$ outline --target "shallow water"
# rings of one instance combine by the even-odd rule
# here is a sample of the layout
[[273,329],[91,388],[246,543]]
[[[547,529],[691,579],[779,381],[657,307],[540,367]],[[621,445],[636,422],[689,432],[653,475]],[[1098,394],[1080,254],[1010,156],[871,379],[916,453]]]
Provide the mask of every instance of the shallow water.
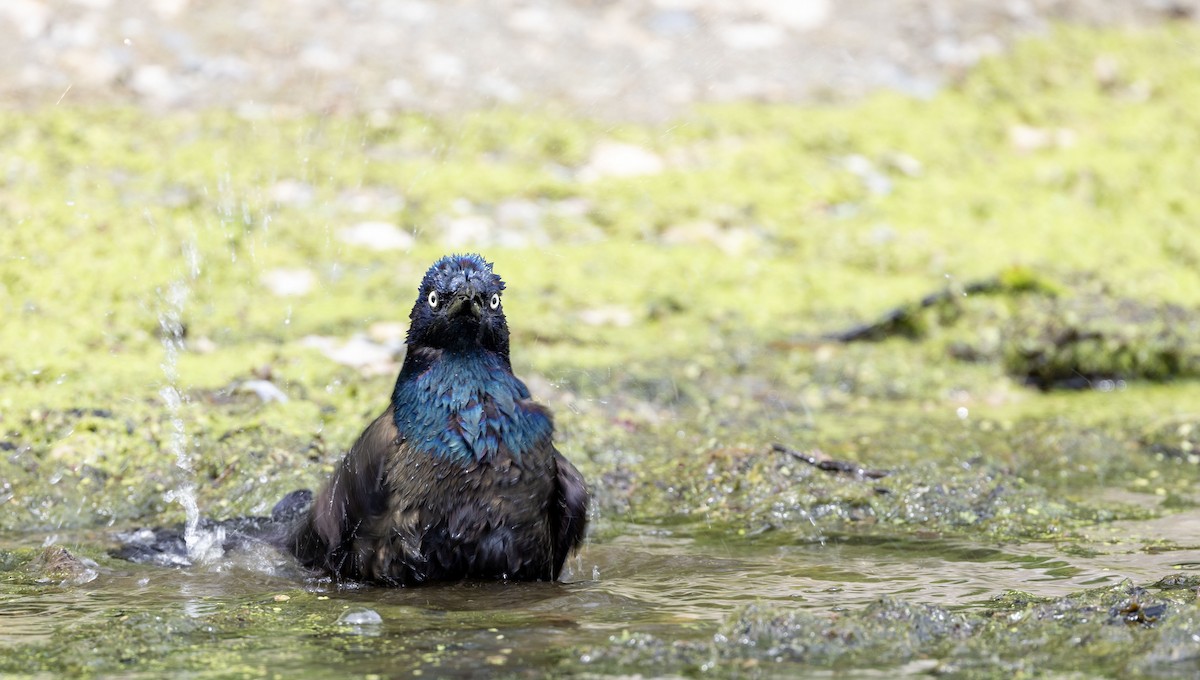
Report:
[[[726,542],[690,537],[688,525],[656,526],[602,522],[604,539],[592,542],[570,562],[562,583],[507,584],[465,583],[408,589],[342,588],[308,575],[270,551],[230,555],[210,565],[176,571],[100,558],[96,577],[88,582],[0,586],[0,649],[41,650],[47,659],[73,655],[93,659],[92,671],[138,673],[150,654],[156,664],[146,675],[184,671],[201,675],[284,673],[475,676],[484,668],[537,676],[560,662],[580,663],[578,649],[607,644],[629,628],[670,640],[711,638],[722,618],[740,605],[763,601],[825,613],[860,607],[885,595],[952,608],[976,609],[1009,589],[1053,597],[1126,579],[1145,584],[1177,570],[1200,570],[1200,549],[1148,550],[1121,537],[1150,541],[1167,534],[1179,545],[1200,545],[1200,510],[1163,520],[1117,523],[1098,528],[1093,541],[1073,541],[1068,555],[1054,544],[986,545],[958,539],[841,535],[806,544],[784,544],[772,538]],[[53,536],[54,541],[77,553],[95,554],[106,545],[106,533]],[[372,610],[383,619],[377,624],[341,625],[339,617],[357,610]],[[0,544],[12,548],[42,546],[45,535],[0,536]]]

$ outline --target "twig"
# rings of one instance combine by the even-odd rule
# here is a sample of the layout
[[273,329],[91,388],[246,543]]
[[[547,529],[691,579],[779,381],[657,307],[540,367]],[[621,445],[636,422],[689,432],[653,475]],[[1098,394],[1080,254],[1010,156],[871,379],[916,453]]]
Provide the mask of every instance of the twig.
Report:
[[860,480],[871,480],[880,479],[889,475],[890,471],[875,470],[864,468],[852,462],[832,459],[819,450],[809,453],[801,452],[778,443],[774,443],[771,448],[777,452],[786,454],[796,459],[813,466],[823,471],[848,475]]
[[921,334],[917,317],[920,312],[936,306],[956,303],[961,297],[973,295],[994,295],[1008,292],[1013,293],[1034,292],[1053,293],[1050,286],[1037,280],[1003,275],[995,277],[969,282],[964,285],[953,285],[926,295],[918,301],[899,306],[887,312],[875,322],[857,325],[845,330],[824,335],[825,339],[846,343],[864,341],[877,341],[898,335],[914,337]]

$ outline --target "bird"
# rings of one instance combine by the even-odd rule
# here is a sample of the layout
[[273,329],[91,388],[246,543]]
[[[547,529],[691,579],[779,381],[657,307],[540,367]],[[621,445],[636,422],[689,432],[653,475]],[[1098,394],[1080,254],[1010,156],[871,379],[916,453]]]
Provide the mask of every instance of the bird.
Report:
[[405,586],[464,579],[519,581],[558,579],[567,556],[581,545],[586,530],[589,493],[581,473],[555,448],[553,416],[546,407],[533,401],[526,385],[514,375],[510,359],[509,332],[503,304],[504,282],[479,254],[458,254],[438,258],[423,276],[410,316],[405,356],[387,407],[358,437],[290,534],[286,546],[305,566],[326,572],[335,578],[392,586]]
[[[553,416],[548,408],[534,401],[526,385],[513,374],[503,299],[505,284],[482,255],[458,254],[438,258],[423,276],[410,316],[405,355],[388,404],[352,444],[318,494],[304,488],[289,494],[275,506],[270,517],[238,518],[201,525],[221,530],[227,548],[258,540],[292,554],[303,566],[342,581],[401,587],[456,580],[557,581],[567,558],[584,540],[590,494],[580,471],[555,448]],[[180,566],[188,564],[185,540],[178,529],[124,533],[118,556],[135,561]]]

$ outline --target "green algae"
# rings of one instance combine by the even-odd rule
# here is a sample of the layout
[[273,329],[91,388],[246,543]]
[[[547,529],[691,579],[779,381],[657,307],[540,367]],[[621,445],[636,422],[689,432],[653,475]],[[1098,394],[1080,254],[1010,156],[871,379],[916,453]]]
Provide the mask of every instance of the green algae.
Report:
[[[1062,29],[983,65],[959,84],[925,102],[885,93],[846,107],[730,106],[702,109],[669,127],[614,126],[545,114],[493,111],[443,118],[408,114],[250,119],[219,111],[154,116],[135,110],[0,111],[0,316],[0,532],[43,532],[181,521],[182,510],[163,496],[183,479],[169,445],[177,418],[188,437],[200,505],[209,515],[263,514],[290,489],[318,486],[363,425],[383,407],[394,377],[340,366],[300,342],[307,335],[348,337],[378,322],[403,322],[423,268],[444,250],[443,229],[462,215],[491,215],[504,200],[523,200],[542,211],[537,228],[505,227],[526,246],[489,244],[484,249],[504,277],[517,371],[556,412],[560,446],[593,483],[598,515],[631,523],[602,523],[593,539],[604,542],[642,522],[709,544],[793,545],[847,536],[859,539],[944,536],[996,545],[1051,539],[1063,555],[1087,554],[1089,529],[1193,508],[1200,479],[1196,312],[1200,304],[1200,251],[1191,232],[1200,204],[1188,188],[1200,167],[1196,30],[1178,27],[1141,33]],[[1052,602],[997,603],[987,616],[894,600],[847,614],[832,637],[825,613],[749,609],[725,621],[722,635],[755,645],[680,647],[673,671],[707,667],[769,676],[772,646],[793,661],[847,668],[935,659],[946,672],[987,675],[982,658],[1021,674],[1084,648],[1098,668],[1167,675],[1190,658],[1191,602],[1123,589]],[[289,668],[281,637],[311,637],[349,667],[370,654],[398,655],[432,671],[455,656],[435,646],[401,651],[397,636],[341,638],[314,594],[289,590],[297,617],[254,599],[227,598],[198,621],[178,611],[109,612],[112,628],[92,620],[53,633],[53,646],[14,646],[4,672],[119,673],[128,668],[258,675]],[[184,404],[171,415],[159,393],[167,383],[161,325],[173,284],[188,292],[178,309],[187,334],[176,367]],[[587,175],[591,151],[611,141],[637,145],[663,159],[663,171],[634,177]],[[378,251],[341,241],[339,229],[366,219],[393,222],[416,238],[410,251]],[[892,473],[868,482],[819,472],[769,449],[774,441]],[[875,344],[843,346],[820,336],[904,308],[904,322]],[[276,268],[306,269],[316,282],[308,294],[278,298],[262,279]],[[1041,394],[1023,385],[1080,376],[1112,381],[1110,393]],[[678,645],[633,630],[615,645],[640,661]],[[1109,612],[1136,595],[1140,608],[1168,606],[1159,620],[1114,623]],[[238,386],[265,375],[290,399],[267,404]],[[1130,548],[1182,549],[1168,541],[1120,536]],[[931,307],[904,307],[932,290],[950,290]],[[37,597],[38,584],[5,584],[6,592]]]

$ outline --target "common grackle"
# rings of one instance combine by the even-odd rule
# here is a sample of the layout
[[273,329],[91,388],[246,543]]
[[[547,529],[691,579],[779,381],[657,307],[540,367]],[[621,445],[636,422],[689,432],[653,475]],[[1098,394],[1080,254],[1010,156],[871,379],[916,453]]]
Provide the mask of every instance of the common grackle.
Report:
[[[459,579],[556,580],[568,554],[582,542],[589,494],[579,471],[554,448],[551,412],[531,399],[528,388],[513,374],[509,356],[509,333],[502,304],[503,281],[478,254],[446,256],[433,264],[422,280],[410,318],[406,355],[388,407],[364,430],[310,506],[308,491],[293,492],[277,505],[272,517],[228,526],[233,536],[254,535],[294,554],[306,566],[326,571],[336,578],[388,585],[408,585]],[[139,546],[127,544],[120,554],[134,560],[173,563],[159,557],[178,551],[179,545],[163,546],[148,537]]]

